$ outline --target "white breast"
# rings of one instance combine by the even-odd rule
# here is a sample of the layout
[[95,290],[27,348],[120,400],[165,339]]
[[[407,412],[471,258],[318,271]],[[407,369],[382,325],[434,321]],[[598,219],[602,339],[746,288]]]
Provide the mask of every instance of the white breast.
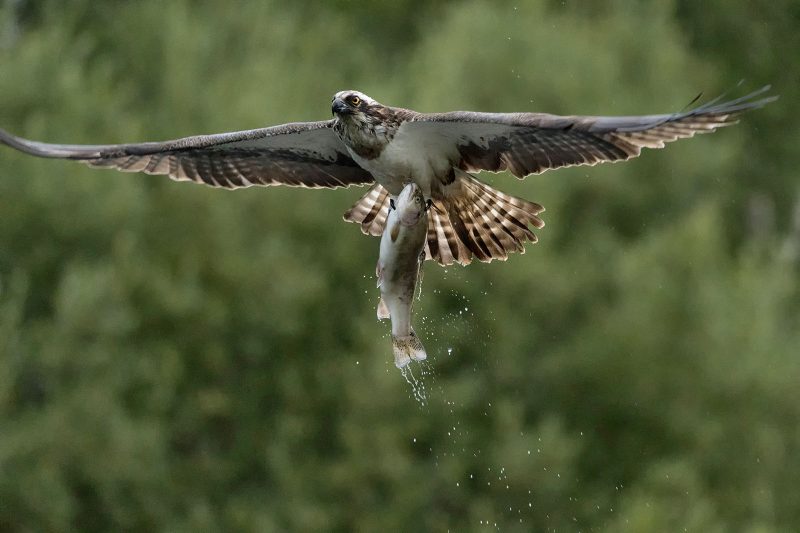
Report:
[[451,165],[450,161],[455,157],[455,148],[452,142],[442,137],[437,137],[434,130],[410,129],[404,123],[400,127],[394,137],[375,160],[362,158],[351,151],[351,155],[356,162],[371,173],[379,183],[395,196],[400,193],[404,185],[411,180],[421,186],[425,198],[430,198],[432,184],[435,180],[440,179],[449,174]]

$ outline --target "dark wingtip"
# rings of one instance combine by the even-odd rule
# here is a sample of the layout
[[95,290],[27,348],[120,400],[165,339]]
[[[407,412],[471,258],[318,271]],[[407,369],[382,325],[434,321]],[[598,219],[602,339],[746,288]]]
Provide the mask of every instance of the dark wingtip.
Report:
[[37,147],[37,143],[31,141],[14,135],[1,128],[0,129],[0,143],[4,144],[12,148],[31,155],[43,157],[54,157],[52,154]]
[[690,108],[701,99],[704,93],[702,91],[696,95],[689,103],[685,105],[681,112],[683,112]]
[[[768,84],[746,95],[721,103],[717,103],[726,93],[719,97],[695,109],[695,113],[699,111],[704,112],[732,113],[745,111],[747,110],[760,108],[778,99],[779,95],[772,95],[761,98],[757,98],[771,90],[772,86]],[[741,81],[737,86],[741,85]]]
[[25,151],[24,143],[21,143],[19,138],[11,134],[4,129],[0,128],[0,143],[4,144],[13,148],[20,150]]
[[4,144],[21,152],[31,155],[41,157],[57,157],[50,152],[37,146],[39,144],[24,138],[18,137],[0,128],[0,143]]
[[4,144],[21,152],[38,157],[64,159],[87,160],[99,158],[98,147],[90,146],[50,144],[31,140],[16,136],[0,128],[0,143]]

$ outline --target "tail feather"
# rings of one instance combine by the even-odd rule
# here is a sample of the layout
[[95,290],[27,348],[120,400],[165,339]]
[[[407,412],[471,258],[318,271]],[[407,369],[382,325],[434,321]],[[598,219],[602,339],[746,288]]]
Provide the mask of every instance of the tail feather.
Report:
[[430,256],[442,264],[459,263],[463,265],[469,264],[473,258],[486,262],[496,259],[503,260],[507,259],[509,253],[518,252],[524,253],[524,243],[528,241],[536,243],[537,239],[529,227],[540,228],[545,224],[538,215],[545,210],[541,205],[508,195],[491,187],[465,172],[456,170],[456,181],[442,189],[442,203],[447,212],[446,222],[450,224],[452,231],[435,231],[439,237],[454,233],[458,238],[439,238],[436,244],[438,255],[433,253]]
[[[524,247],[522,243],[526,241],[537,242],[537,236],[530,230],[529,225],[540,228],[544,225],[537,215],[544,210],[540,205],[523,201],[487,187],[475,191],[476,202],[482,207],[482,213],[496,237],[502,242],[508,242],[504,234],[510,236],[516,248],[508,251],[519,251],[524,253]],[[514,207],[509,210],[508,205]],[[523,212],[519,215],[518,210]]]
[[[509,254],[515,252],[524,253],[524,242],[537,242],[537,237],[530,228],[542,228],[545,224],[538,215],[545,210],[541,205],[506,194],[489,186],[466,172],[456,169],[456,178],[452,183],[432,192],[433,208],[429,211],[426,249],[426,259],[433,259],[442,265],[460,264],[467,265],[475,258],[481,261],[506,260]],[[382,234],[389,212],[390,194],[380,185],[376,183],[344,216],[345,220],[360,224],[363,233],[375,236]]]
[[434,200],[433,208],[429,212],[427,243],[425,249],[426,259],[433,259],[442,265],[449,265],[455,262],[462,262],[464,258],[470,257],[471,253],[462,242],[450,220],[449,210],[447,204],[441,200]]
[[374,236],[381,236],[388,216],[390,201],[390,196],[387,190],[379,184],[375,184],[366,194],[343,215],[344,220],[360,224],[363,233]]
[[398,336],[392,335],[392,345],[395,362],[396,367],[401,369],[408,365],[413,360],[418,362],[427,359],[427,355],[422,343],[413,330],[408,336]]
[[[522,227],[522,223],[517,220],[501,207],[493,207],[501,216],[497,220],[500,224],[493,224],[492,213],[492,199],[479,196],[477,201],[481,209],[481,218],[483,227],[489,231],[493,242],[499,247],[500,251],[496,257],[503,260],[507,258],[507,254],[513,252],[519,252],[524,253],[524,247],[521,243],[525,240],[536,242],[536,237],[526,226]],[[510,243],[514,248],[513,250],[507,250],[503,243],[509,243],[509,236],[511,240]]]

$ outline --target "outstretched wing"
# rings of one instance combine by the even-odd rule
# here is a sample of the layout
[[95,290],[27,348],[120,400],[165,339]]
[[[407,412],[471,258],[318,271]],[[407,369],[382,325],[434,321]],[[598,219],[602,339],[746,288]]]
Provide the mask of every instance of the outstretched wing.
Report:
[[535,113],[497,113],[455,112],[435,114],[418,114],[402,126],[427,138],[446,143],[443,147],[454,165],[466,171],[509,171],[519,178],[556,168],[577,165],[594,165],[601,162],[625,160],[638,156],[642,148],[661,148],[668,142],[712,131],[735,123],[739,114],[747,110],[761,107],[774,100],[777,96],[760,97],[771,88],[767,86],[740,98],[720,103],[720,98],[688,111],[673,114],[615,117],[563,116]]
[[348,154],[344,145],[331,129],[333,121],[293,123],[267,128],[237,132],[197,136],[163,142],[111,145],[67,145],[42,143],[14,136],[0,129],[0,142],[29,154],[42,157],[77,160],[94,167],[114,168],[122,171],[164,175],[179,181],[190,181],[231,189],[256,185],[283,185],[313,188],[331,188],[370,183],[374,181],[372,175],[360,167]]

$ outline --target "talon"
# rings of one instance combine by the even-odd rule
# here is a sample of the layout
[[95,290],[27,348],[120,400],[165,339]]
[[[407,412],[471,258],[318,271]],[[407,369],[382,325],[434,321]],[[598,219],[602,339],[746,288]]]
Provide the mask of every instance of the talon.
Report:
[[392,210],[396,209],[395,203],[394,199],[391,199],[390,197],[390,210]]
[[428,211],[433,204],[432,199],[428,199],[425,203],[425,208],[426,212]]

